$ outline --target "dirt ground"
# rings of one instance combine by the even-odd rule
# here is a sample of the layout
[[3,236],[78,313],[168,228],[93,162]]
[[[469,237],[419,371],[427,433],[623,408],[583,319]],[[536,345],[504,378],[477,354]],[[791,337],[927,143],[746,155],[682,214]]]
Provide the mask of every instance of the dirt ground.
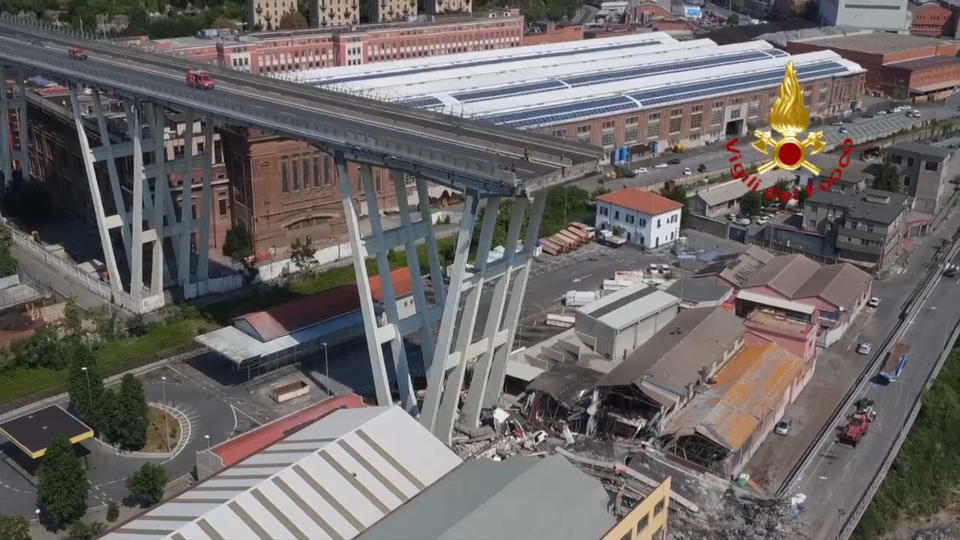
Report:
[[960,540],[960,501],[942,510],[930,518],[900,523],[895,529],[883,537],[884,540]]

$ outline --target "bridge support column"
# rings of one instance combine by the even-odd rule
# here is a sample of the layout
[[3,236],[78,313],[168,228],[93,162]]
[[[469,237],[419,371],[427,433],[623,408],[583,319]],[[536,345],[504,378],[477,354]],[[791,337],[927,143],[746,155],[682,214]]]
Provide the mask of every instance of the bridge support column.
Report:
[[27,117],[27,102],[24,75],[22,69],[17,69],[17,90],[16,103],[18,110],[18,120],[20,145],[19,149],[21,178],[25,181],[30,181],[30,162],[29,149],[30,145],[29,128],[29,123]]
[[4,177],[0,181],[0,186],[5,187],[12,181],[12,147],[9,108],[10,107],[9,96],[9,90],[6,85],[7,75],[7,67],[0,63],[0,85],[2,85],[2,92],[0,92],[0,171]]
[[199,237],[197,248],[198,258],[196,276],[198,289],[196,294],[201,295],[207,293],[209,274],[209,259],[210,221],[212,214],[212,167],[216,154],[214,146],[213,120],[207,117],[203,122],[204,151],[202,155],[204,160],[204,167],[202,180]]

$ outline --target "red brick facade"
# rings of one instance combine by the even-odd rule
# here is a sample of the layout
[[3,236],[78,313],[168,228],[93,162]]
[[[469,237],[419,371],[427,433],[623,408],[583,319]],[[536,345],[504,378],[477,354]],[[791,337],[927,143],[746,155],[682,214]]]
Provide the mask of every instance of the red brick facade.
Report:
[[522,39],[522,46],[556,43],[572,41],[579,41],[584,39],[583,25],[571,25],[557,26],[553,23],[546,25],[546,30],[539,33],[533,33],[525,34]]
[[[461,17],[459,21],[433,24],[400,24],[359,27],[356,31],[319,29],[280,34],[254,34],[239,41],[226,41],[223,45],[224,64],[234,69],[256,73],[287,73],[334,66],[357,65],[365,63],[515,47],[521,45],[523,37],[523,17],[510,15],[501,17],[480,19]],[[157,50],[207,63],[218,63],[216,40],[191,40],[170,40],[145,44]]]
[[925,4],[927,5],[917,6],[913,11],[913,16],[910,31],[911,34],[933,37],[948,36],[953,35],[953,12],[949,9],[936,4]]

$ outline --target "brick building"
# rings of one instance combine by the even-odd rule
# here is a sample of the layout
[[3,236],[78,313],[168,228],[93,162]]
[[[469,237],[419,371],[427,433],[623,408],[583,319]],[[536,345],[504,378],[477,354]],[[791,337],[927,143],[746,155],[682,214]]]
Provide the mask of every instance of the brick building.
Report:
[[[688,147],[742,135],[763,124],[774,102],[789,57],[763,40],[720,46],[708,39],[677,41],[665,33],[651,32],[610,38],[524,47],[507,51],[484,51],[458,57],[422,59],[375,67],[357,66],[307,72],[302,77],[318,86],[406,103],[419,107],[523,129],[529,129],[600,146],[609,151],[626,146],[634,153],[660,151],[680,143]],[[858,107],[863,91],[863,69],[827,50],[793,57],[805,95],[806,104],[812,116],[837,116]]]
[[[45,182],[58,206],[80,221],[94,225],[94,212],[67,89],[46,89],[43,95],[35,91],[28,94],[31,146],[31,175]],[[231,225],[229,193],[229,183],[223,161],[223,152],[219,134],[215,133],[212,170],[213,180],[213,209],[210,219],[210,236],[209,249],[216,251],[221,249],[227,231]],[[183,156],[185,123],[172,117],[168,122],[165,137],[165,159],[170,160]],[[104,113],[109,117],[108,129],[115,134],[126,133],[126,123],[119,104],[103,100]],[[99,144],[100,139],[93,113],[92,97],[81,96],[81,105],[87,108],[86,124],[91,144]],[[170,170],[168,176],[175,205],[179,208],[183,197],[183,172]],[[118,175],[125,189],[129,190],[131,160],[117,160]],[[110,194],[110,187],[105,162],[98,162],[96,166],[101,193]],[[198,179],[192,184],[193,217],[200,216],[201,192],[202,185]],[[203,151],[203,139],[198,121],[194,127],[194,156]],[[203,173],[203,166],[195,160],[193,178],[200,179]],[[103,197],[104,204],[109,210],[113,208],[112,198],[108,195]]]
[[[346,224],[340,199],[340,189],[333,158],[304,142],[282,138],[249,129],[229,126],[221,132],[227,159],[226,167],[231,180],[230,201],[234,223],[243,225],[251,234],[258,259],[273,258],[286,252],[295,239],[310,236],[316,245],[323,246],[342,243],[346,240]],[[372,181],[380,210],[390,212],[398,207],[392,179],[403,174],[374,168]],[[355,199],[360,203],[368,196],[360,179],[359,166],[350,162],[348,169]],[[407,191],[412,205],[417,201],[413,186],[408,185]],[[366,215],[366,204],[360,204],[358,215]]]
[[[329,30],[315,29],[225,36],[220,40],[195,37],[177,38],[143,42],[140,46],[201,62],[216,64],[222,58],[217,46],[220,42],[223,64],[238,70],[264,74],[290,73],[319,68],[364,64],[374,62],[451,54],[519,46],[523,38],[523,17],[514,11],[504,10],[482,19],[463,15],[442,17],[431,23],[390,23]],[[349,23],[338,20],[348,8],[353,13],[355,7],[334,8],[335,4],[325,4],[327,8],[320,13],[322,26],[337,26]],[[404,3],[401,13],[411,0],[394,0]],[[356,2],[356,0],[331,0],[337,2]]]
[[532,25],[528,27],[522,38],[522,44],[523,46],[584,40],[584,35],[583,26],[577,24],[561,25],[551,22],[540,25]]
[[953,11],[935,3],[913,5],[907,6],[913,14],[909,32],[913,35],[933,37],[950,36],[954,34],[955,19],[953,17]]
[[864,32],[837,37],[790,41],[785,49],[792,54],[828,50],[833,51],[847,59],[856,62],[866,70],[866,85],[880,92],[900,98],[937,99],[960,85],[960,74],[952,65],[953,61],[943,59],[954,57],[960,48],[960,43],[953,42],[927,37],[897,34]]

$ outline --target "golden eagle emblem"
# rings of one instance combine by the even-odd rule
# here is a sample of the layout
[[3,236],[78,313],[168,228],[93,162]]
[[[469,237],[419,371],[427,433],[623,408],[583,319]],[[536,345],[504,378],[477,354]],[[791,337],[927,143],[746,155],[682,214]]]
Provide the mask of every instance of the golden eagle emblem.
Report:
[[758,139],[751,145],[766,155],[771,156],[771,160],[758,167],[758,174],[766,172],[776,167],[786,170],[795,170],[801,167],[805,168],[815,175],[820,173],[820,169],[807,160],[807,156],[821,152],[827,146],[823,139],[823,132],[809,132],[803,141],[797,137],[809,127],[809,114],[804,103],[803,91],[798,81],[796,70],[791,59],[787,65],[785,74],[778,93],[778,97],[770,112],[770,126],[783,137],[778,140],[774,139],[769,131],[755,131],[754,136]]

